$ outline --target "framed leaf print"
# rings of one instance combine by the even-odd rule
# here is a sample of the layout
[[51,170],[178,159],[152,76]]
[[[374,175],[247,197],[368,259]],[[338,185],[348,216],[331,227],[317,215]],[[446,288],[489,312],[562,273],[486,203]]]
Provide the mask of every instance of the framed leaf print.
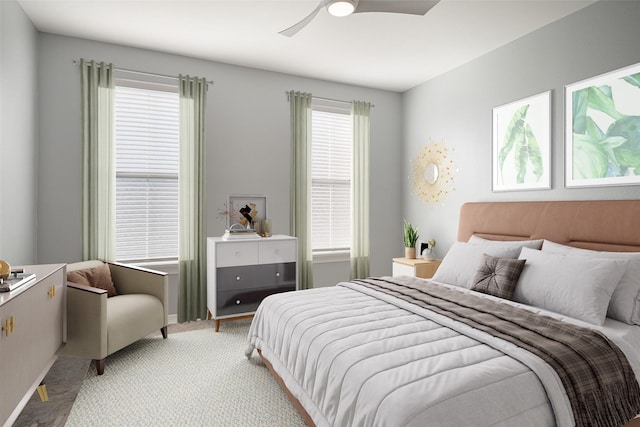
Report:
[[640,184],[640,63],[596,77],[566,86],[565,100],[566,108],[565,130],[566,134],[565,145],[565,186],[570,187]]
[[547,189],[551,188],[550,179],[550,134],[550,110],[551,90],[543,93],[494,108],[493,113],[492,186],[493,191],[509,191]]

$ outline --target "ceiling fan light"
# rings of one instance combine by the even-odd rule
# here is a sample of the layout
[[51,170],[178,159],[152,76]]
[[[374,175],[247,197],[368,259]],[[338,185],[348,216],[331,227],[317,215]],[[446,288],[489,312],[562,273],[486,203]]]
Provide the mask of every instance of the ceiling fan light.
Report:
[[355,6],[352,0],[332,0],[327,7],[328,12],[332,15],[338,17],[342,17],[347,16],[353,13],[355,9]]

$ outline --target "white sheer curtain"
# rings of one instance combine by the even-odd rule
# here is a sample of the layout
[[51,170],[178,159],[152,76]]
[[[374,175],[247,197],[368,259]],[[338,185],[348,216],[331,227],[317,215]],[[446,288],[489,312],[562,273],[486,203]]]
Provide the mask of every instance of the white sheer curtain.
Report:
[[83,259],[101,259],[107,261],[115,261],[115,169],[113,131],[114,88],[113,65],[80,59],[81,75],[81,109],[83,152],[83,209],[82,213],[83,223]]
[[180,113],[180,127],[179,212],[180,234],[179,255],[179,286],[178,321],[182,322],[200,319],[206,319],[207,313],[206,298],[206,243],[205,154],[205,114],[207,81],[203,78],[179,76]]
[[370,119],[369,119],[371,104],[366,102],[352,101],[353,130],[353,161],[351,186],[352,190],[351,231],[351,246],[350,251],[351,279],[368,277],[370,264],[369,257],[370,252],[369,233],[369,196],[370,192],[369,183],[369,149]]
[[312,95],[308,93],[295,92],[291,91],[289,94],[291,124],[291,180],[290,233],[298,239],[298,288],[307,289],[313,287],[313,263],[311,233],[311,138]]

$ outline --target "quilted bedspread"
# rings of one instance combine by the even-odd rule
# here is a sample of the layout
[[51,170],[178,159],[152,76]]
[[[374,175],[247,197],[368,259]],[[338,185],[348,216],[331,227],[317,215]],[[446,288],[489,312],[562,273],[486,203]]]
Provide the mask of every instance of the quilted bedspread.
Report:
[[572,426],[575,422],[567,395],[556,372],[539,357],[509,342],[422,307],[352,282],[345,282],[335,287],[272,295],[264,300],[258,309],[249,333],[248,357],[256,347],[272,365],[289,390],[300,402],[317,426],[555,426]]

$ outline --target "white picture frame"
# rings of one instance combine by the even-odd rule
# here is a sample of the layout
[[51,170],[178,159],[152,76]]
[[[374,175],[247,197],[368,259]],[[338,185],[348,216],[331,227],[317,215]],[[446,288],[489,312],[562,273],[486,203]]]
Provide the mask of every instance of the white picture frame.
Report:
[[[267,207],[266,196],[262,195],[228,195],[227,208],[228,213],[227,218],[227,229],[229,229],[235,224],[240,224],[246,227],[250,217],[253,224],[267,218],[266,211]],[[246,209],[251,209],[250,211],[246,212]],[[250,228],[255,228],[252,224]]]
[[599,186],[640,184],[640,111],[640,63],[633,65],[565,86],[565,186],[569,188]]
[[[493,108],[492,113],[492,190],[496,192],[505,191],[538,190],[551,189],[551,90]],[[526,158],[522,158],[522,152],[526,152]]]

